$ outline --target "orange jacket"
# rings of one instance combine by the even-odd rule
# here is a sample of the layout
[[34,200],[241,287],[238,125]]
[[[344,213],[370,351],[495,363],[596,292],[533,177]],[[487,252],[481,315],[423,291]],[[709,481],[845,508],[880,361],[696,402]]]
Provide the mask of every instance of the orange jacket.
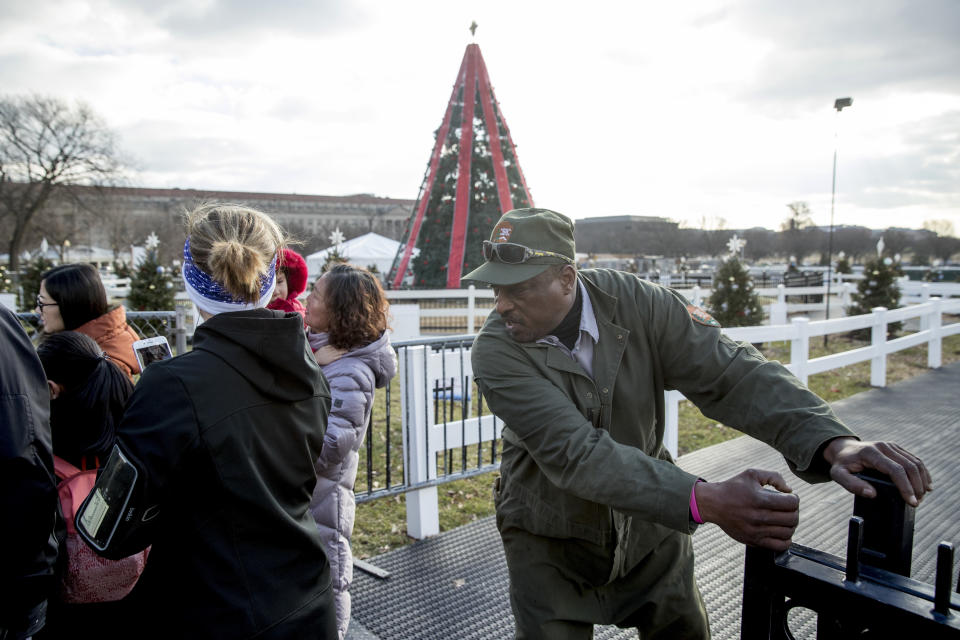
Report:
[[127,324],[124,306],[118,306],[99,317],[86,323],[75,330],[94,339],[112,361],[132,379],[134,375],[141,372],[140,368],[133,350],[133,342],[140,339],[134,328]]

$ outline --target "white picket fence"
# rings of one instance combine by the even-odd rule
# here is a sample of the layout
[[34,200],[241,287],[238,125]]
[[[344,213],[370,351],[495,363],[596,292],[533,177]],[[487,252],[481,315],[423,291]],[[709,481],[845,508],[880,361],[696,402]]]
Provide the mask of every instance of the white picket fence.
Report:
[[[461,419],[438,422],[434,412],[436,386],[448,386],[450,377],[455,378],[454,388],[444,393],[462,394],[474,389],[469,347],[437,350],[435,340],[417,344],[408,344],[399,350],[399,372],[401,385],[405,485],[422,487],[406,492],[407,533],[418,539],[439,533],[437,483],[457,479],[456,475],[438,477],[437,458],[445,451],[496,440],[501,436],[502,422],[493,415],[474,416],[475,402],[462,403],[468,408]],[[876,307],[871,314],[815,321],[800,317],[788,323],[722,330],[732,339],[752,343],[789,341],[791,345],[790,370],[804,383],[814,374],[864,361],[871,361],[871,386],[886,386],[886,357],[894,352],[923,344],[927,344],[929,368],[941,367],[941,343],[943,338],[960,333],[960,322],[942,325],[943,314],[960,314],[960,299],[946,300],[935,298],[922,303],[891,310]],[[810,338],[870,328],[872,338],[871,345],[814,359],[809,358]],[[678,391],[666,391],[665,445],[675,457],[678,452],[678,424],[679,404],[683,397]],[[920,331],[892,340],[887,339],[887,324],[919,318]]]
[[[404,481],[407,486],[426,483],[438,479],[437,458],[442,452],[496,440],[501,436],[502,422],[489,412],[482,416],[474,415],[470,401],[461,404],[467,407],[460,419],[439,423],[435,411],[436,386],[447,387],[454,377],[453,389],[443,392],[443,396],[449,393],[459,400],[465,392],[469,397],[474,389],[470,348],[459,348],[434,350],[430,344],[404,347],[398,350],[398,375],[402,377],[401,383],[402,393],[401,398],[403,431]],[[439,533],[439,518],[437,498],[437,485],[406,492],[407,534],[418,539]]]

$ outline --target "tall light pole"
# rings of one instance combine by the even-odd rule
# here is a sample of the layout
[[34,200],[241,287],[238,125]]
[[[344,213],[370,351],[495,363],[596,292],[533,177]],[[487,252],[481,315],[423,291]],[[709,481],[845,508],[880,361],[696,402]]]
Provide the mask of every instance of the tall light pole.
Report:
[[[838,147],[838,136],[839,124],[835,121],[835,133],[833,162],[830,223],[828,237],[828,263],[825,316],[825,320],[830,318],[830,301],[832,277],[832,252],[834,225],[834,216],[836,189],[836,178]],[[844,108],[852,106],[853,99],[849,97],[835,99],[834,107],[838,116]],[[824,333],[824,348],[828,343],[828,334]]]

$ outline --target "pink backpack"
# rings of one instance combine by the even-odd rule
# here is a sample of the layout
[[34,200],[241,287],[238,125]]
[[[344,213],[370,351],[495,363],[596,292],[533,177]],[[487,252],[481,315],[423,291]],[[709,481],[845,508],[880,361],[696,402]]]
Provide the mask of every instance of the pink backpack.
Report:
[[112,560],[100,557],[79,537],[74,524],[76,511],[93,488],[96,481],[96,469],[82,470],[54,455],[55,474],[59,478],[58,491],[63,515],[66,521],[67,535],[66,543],[67,555],[67,567],[61,579],[60,594],[62,601],[72,603],[86,603],[116,601],[128,595],[135,585],[146,564],[149,548],[121,560]]

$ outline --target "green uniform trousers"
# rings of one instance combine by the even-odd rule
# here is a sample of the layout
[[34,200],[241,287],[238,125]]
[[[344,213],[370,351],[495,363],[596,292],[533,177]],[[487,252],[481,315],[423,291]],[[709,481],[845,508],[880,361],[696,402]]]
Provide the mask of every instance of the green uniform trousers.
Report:
[[610,581],[613,554],[611,548],[576,539],[557,539],[537,536],[511,526],[501,531],[509,571],[511,604],[516,624],[516,640],[579,640],[593,638],[594,624],[612,624],[623,628],[636,627],[641,639],[702,640],[710,637],[706,611],[694,578],[694,560],[690,536],[678,533],[670,535],[625,576]]

